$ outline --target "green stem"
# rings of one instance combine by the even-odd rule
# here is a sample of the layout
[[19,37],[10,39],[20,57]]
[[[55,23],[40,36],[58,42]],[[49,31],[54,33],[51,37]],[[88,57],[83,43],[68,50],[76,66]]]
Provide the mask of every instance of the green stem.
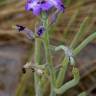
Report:
[[68,90],[69,89],[75,86],[79,83],[79,81],[78,83],[79,79],[75,80],[77,79],[74,79],[70,81],[64,84],[64,85],[57,89],[56,88],[54,89],[57,94],[62,94]]
[[44,41],[45,52],[46,58],[46,64],[48,64],[48,68],[50,75],[50,77],[51,81],[50,79],[51,83],[51,91],[50,96],[56,96],[56,95],[53,90],[53,85],[55,85],[55,73],[53,72],[55,72],[53,68],[51,56],[51,53],[49,47],[50,47],[49,40],[49,32],[48,34],[49,30],[48,25],[48,20],[46,16],[46,13],[45,15],[44,13],[43,18],[45,18],[45,20],[43,22],[44,27],[46,28],[46,32],[45,32],[43,37]]
[[28,79],[31,75],[33,73],[29,72],[25,72],[27,73],[23,75],[21,79],[21,81],[16,91],[16,96],[23,96],[25,91],[26,87],[27,84],[26,84],[28,80]]
[[87,96],[87,93],[85,92],[83,92],[78,95],[79,96]]
[[78,43],[80,40],[82,36],[82,34],[83,36],[86,31],[85,30],[89,23],[91,19],[91,17],[89,15],[87,18],[86,16],[84,20],[81,24],[80,26],[79,33],[78,31],[72,42],[70,46],[71,48],[75,48]]
[[56,93],[52,92],[52,88],[53,90],[52,86],[55,85],[55,73],[53,72],[55,72],[53,68],[51,57],[50,51],[49,48],[49,35],[47,31],[44,36],[44,42],[45,48],[46,60],[46,64],[48,64],[48,68],[51,78],[50,77],[51,81],[50,79],[51,83],[51,95],[49,96],[54,96],[56,95],[52,95]]
[[[34,76],[35,86],[35,93],[36,95],[34,96],[43,96],[42,87],[41,86],[41,82],[39,81],[41,81],[39,76],[35,73],[34,72]],[[37,37],[35,40],[35,64],[37,67],[40,63],[40,52],[41,42]]]
[[74,55],[76,55],[84,48],[93,40],[96,38],[96,32],[95,32],[92,34],[83,41],[78,47],[74,49]]
[[64,80],[65,75],[67,70],[68,64],[68,59],[66,57],[62,62],[61,64],[62,66],[57,77],[56,83],[56,87],[58,87],[59,88],[62,84]]
[[[67,70],[68,64],[68,60],[66,58],[62,61],[61,65],[62,63],[62,66],[58,75],[56,82],[56,86],[59,87],[61,86],[64,80],[65,75]],[[77,55],[83,48],[87,46],[87,44],[89,44],[92,40],[96,38],[96,32],[94,32],[94,33],[85,39],[78,47],[74,49],[73,53],[75,54],[73,55]]]
[[77,68],[73,68],[73,70],[72,70],[74,78],[70,81],[69,81],[63,85],[59,88],[54,88],[55,92],[58,94],[62,94],[68,90],[69,89],[75,86],[79,83],[80,78],[78,69]]

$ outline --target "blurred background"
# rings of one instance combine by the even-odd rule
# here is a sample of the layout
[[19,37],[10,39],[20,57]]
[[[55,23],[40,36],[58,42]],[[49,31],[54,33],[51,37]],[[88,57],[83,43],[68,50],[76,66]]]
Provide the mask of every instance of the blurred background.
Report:
[[[27,38],[24,33],[20,33],[15,29],[11,27],[17,24],[19,24],[25,26],[26,26],[34,31],[35,23],[38,19],[36,16],[32,15],[32,12],[26,12],[24,8],[26,0],[0,0],[0,96],[15,96],[15,92],[18,85],[21,79],[22,73],[22,67],[28,59],[27,55],[28,56],[30,49],[34,47],[34,43],[27,39]],[[88,18],[87,22],[85,25],[84,30],[84,34],[81,38],[81,41],[92,33],[96,31],[96,0],[63,0],[66,8],[64,14],[60,15],[55,25],[54,24],[55,28],[51,29],[53,30],[51,36],[51,42],[58,45],[59,44],[65,44],[69,45],[77,32],[79,31],[81,23],[85,20],[86,16]],[[69,90],[68,91],[64,96],[76,96],[83,91],[86,91],[88,94],[88,96],[96,96],[96,39],[93,41],[85,48],[80,52],[76,58],[80,72],[81,78],[80,83],[75,87]],[[32,81],[32,77],[29,77],[28,80],[27,84],[25,86],[25,94],[21,96],[35,96],[33,95],[29,95],[33,93],[32,92],[31,87],[33,86]],[[59,52],[56,56],[55,54],[54,64],[55,62],[57,65],[60,60],[58,58],[60,54]],[[70,71],[68,71],[68,76],[66,76],[66,81],[70,79],[71,75]]]

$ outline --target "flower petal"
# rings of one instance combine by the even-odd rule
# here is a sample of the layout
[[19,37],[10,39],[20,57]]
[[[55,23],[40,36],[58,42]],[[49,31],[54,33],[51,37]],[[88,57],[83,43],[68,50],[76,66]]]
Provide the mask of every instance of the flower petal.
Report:
[[20,32],[25,33],[28,39],[34,39],[35,37],[33,32],[29,29],[25,27],[20,25],[16,25],[16,29]]
[[64,10],[64,6],[61,1],[62,0],[49,0],[52,4],[53,2],[53,4],[58,10],[63,12]]
[[38,15],[43,11],[47,11],[51,9],[53,7],[57,8],[58,11],[62,11],[63,13],[64,9],[64,6],[61,1],[62,0],[27,0],[27,3],[25,7],[26,10],[29,11],[31,10],[32,11],[34,15]]
[[42,36],[42,35],[45,31],[45,30],[44,26],[39,26],[39,28],[37,28],[37,32],[38,36]]
[[39,5],[37,1],[35,1],[31,3],[27,3],[25,7],[26,10],[28,11],[32,11],[34,15],[39,15],[41,11],[41,8],[40,3]]
[[42,6],[42,10],[46,10],[44,11],[48,10],[53,7],[53,4],[52,3],[47,1],[48,2],[43,3]]

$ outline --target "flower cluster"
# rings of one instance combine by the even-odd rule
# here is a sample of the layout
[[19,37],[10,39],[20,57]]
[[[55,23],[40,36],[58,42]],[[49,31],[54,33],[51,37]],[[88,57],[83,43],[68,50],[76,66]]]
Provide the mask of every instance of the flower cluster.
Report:
[[[59,0],[27,0],[27,2],[25,6],[25,9],[28,11],[32,11],[34,15],[38,16],[39,15],[43,12],[47,13],[47,10],[48,12],[51,8],[55,7],[57,10],[54,12],[53,13],[51,16],[51,20],[48,20],[52,22],[48,24],[50,25],[55,23],[53,22],[55,22],[57,17],[60,12],[64,12],[64,8],[65,10],[63,3]],[[42,21],[43,18],[44,20],[43,16],[41,19],[41,21],[42,25],[41,23],[40,26],[39,25],[37,29],[36,27],[36,33],[35,31],[36,34],[33,33],[35,32],[33,32],[29,29],[25,27],[20,25],[16,25],[16,29],[20,32],[21,32],[25,33],[29,40],[30,38],[31,40],[35,38],[36,36],[40,36],[38,37],[42,36],[42,35],[46,30],[45,26],[44,28],[43,21],[45,20]]]
[[38,15],[43,11],[47,11],[51,9],[53,7],[54,7],[60,12],[64,12],[64,6],[60,0],[27,0],[27,2],[25,8],[27,11],[32,11],[34,15]]

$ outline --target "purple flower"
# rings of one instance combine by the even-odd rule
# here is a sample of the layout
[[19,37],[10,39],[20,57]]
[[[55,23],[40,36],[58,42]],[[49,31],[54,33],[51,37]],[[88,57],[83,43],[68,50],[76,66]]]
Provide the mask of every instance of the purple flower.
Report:
[[25,33],[29,40],[30,38],[31,40],[35,38],[34,33],[29,29],[25,27],[20,25],[16,25],[16,29],[20,32],[21,32]]
[[61,1],[62,0],[27,0],[27,3],[25,7],[26,10],[29,11],[31,10],[32,11],[34,15],[38,15],[43,11],[47,11],[51,9],[53,7],[57,8],[58,11],[63,12],[64,10],[64,6]]
[[42,36],[42,34],[43,34],[45,30],[44,26],[39,26],[39,29],[38,27],[36,31],[38,36]]

